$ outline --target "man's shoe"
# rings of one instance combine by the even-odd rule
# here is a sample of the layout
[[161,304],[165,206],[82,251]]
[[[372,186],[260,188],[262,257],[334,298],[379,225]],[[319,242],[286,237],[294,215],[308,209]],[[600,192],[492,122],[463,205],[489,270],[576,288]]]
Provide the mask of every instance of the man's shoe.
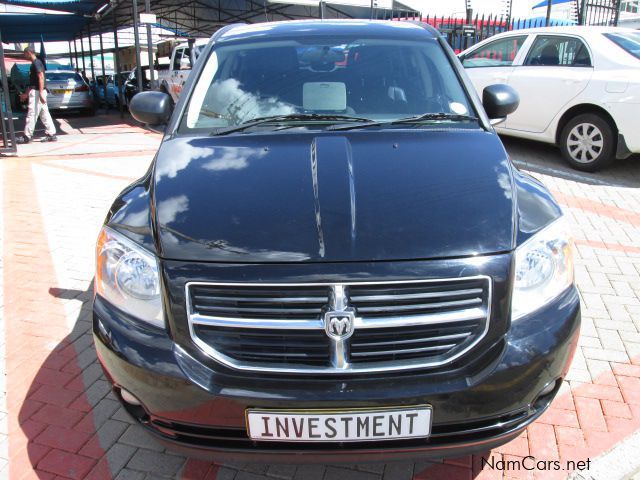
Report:
[[57,140],[58,140],[56,135],[46,135],[45,138],[45,142],[57,142]]
[[19,144],[27,144],[31,142],[31,138],[23,135],[16,138],[16,143]]

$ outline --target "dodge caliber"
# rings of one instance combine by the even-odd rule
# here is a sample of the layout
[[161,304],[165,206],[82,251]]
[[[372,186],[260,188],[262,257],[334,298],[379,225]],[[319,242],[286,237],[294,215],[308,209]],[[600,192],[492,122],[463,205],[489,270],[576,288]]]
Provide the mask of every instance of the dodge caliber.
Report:
[[518,106],[518,94],[507,85],[489,85],[479,99],[456,57],[437,31],[407,22],[349,21],[290,22],[229,26],[217,31],[200,55],[175,107],[164,92],[143,92],[134,97],[129,108],[136,119],[165,134],[149,171],[120,194],[110,209],[97,242],[93,328],[98,357],[123,407],[150,433],[179,450],[207,458],[277,462],[378,461],[402,458],[455,456],[487,450],[513,439],[548,407],[566,375],[579,334],[580,306],[573,278],[572,242],[560,209],[544,185],[514,167],[493,128]]

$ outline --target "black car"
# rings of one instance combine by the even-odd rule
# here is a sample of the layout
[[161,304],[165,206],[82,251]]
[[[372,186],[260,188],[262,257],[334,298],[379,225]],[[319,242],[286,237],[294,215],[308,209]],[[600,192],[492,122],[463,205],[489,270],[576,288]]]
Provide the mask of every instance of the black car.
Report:
[[580,306],[573,278],[572,242],[560,209],[545,186],[513,166],[492,126],[517,107],[517,94],[505,84],[487,87],[481,104],[454,54],[436,30],[410,23],[349,20],[290,22],[225,27],[215,34],[199,59],[173,112],[169,98],[159,91],[138,94],[129,106],[135,118],[166,134],[148,173],[121,193],[110,210],[98,240],[93,329],[98,356],[117,396],[131,415],[152,434],[179,449],[209,458],[279,462],[382,461],[399,458],[456,456],[489,449],[513,439],[548,407],[568,370],[579,334]]
[[[133,96],[139,93],[139,88],[137,76],[138,69],[134,67],[130,72],[125,72],[126,77],[124,77],[123,91],[125,103],[125,105],[129,105]],[[142,81],[143,91],[147,91],[151,89],[151,78],[149,66],[144,66],[141,68],[142,74]],[[157,80],[157,74],[154,70],[154,76]]]

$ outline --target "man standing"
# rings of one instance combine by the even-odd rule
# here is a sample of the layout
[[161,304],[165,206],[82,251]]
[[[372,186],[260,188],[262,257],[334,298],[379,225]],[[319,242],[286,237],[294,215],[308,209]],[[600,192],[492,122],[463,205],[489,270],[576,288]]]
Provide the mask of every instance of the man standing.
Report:
[[45,141],[57,141],[55,126],[48,109],[46,84],[44,71],[45,69],[44,65],[36,56],[32,48],[28,47],[24,51],[25,58],[31,61],[29,81],[29,86],[27,91],[20,96],[22,101],[28,98],[28,109],[24,132],[24,135],[16,139],[17,143],[22,144],[28,143],[32,140],[38,116],[45,126]]

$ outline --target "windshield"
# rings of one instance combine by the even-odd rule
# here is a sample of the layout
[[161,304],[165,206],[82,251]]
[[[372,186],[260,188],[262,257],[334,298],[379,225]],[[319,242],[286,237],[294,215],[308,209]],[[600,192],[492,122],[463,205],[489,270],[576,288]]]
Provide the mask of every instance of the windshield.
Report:
[[77,83],[83,83],[83,81],[79,74],[72,72],[46,72],[45,77],[47,81],[56,82],[67,82],[74,81]]
[[619,46],[632,55],[640,59],[640,32],[617,32],[615,33],[605,33],[604,35]]
[[235,126],[261,117],[303,114],[335,115],[334,123],[340,123],[340,115],[379,121],[389,121],[429,113],[475,114],[454,70],[442,48],[435,39],[424,41],[397,41],[363,38],[348,40],[343,39],[330,41],[323,37],[312,43],[302,43],[292,40],[221,45],[212,51],[199,79],[195,85],[181,126],[181,130],[204,129]]

